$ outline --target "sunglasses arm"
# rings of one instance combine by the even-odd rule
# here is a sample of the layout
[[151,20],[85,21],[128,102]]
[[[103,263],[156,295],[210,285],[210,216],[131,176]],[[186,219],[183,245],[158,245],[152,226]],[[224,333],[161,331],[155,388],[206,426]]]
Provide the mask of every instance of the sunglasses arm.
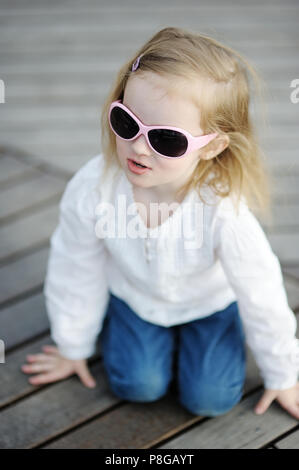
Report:
[[210,134],[202,136],[196,137],[192,137],[190,145],[190,148],[188,149],[188,153],[190,150],[190,152],[196,150],[205,146],[211,141],[216,138],[217,135],[218,137],[218,133],[212,133],[214,134]]

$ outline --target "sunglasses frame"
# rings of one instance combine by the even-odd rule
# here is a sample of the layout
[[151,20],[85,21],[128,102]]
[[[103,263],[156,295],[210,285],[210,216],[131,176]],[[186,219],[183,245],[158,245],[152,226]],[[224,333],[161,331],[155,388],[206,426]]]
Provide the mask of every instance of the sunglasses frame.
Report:
[[[129,109],[121,103],[121,100],[118,100],[111,103],[109,111],[109,119],[108,119],[110,127],[114,134],[121,139],[127,141],[131,141],[135,139],[141,135],[141,134],[145,136],[147,143],[152,150],[159,155],[163,157],[172,159],[177,158],[181,158],[193,151],[201,148],[208,144],[212,140],[219,134],[217,133],[209,134],[196,137],[191,134],[183,129],[175,127],[167,126],[148,126],[141,122],[139,118]],[[164,129],[171,130],[179,132],[184,135],[187,140],[187,146],[186,150],[182,155],[178,156],[168,156],[160,153],[156,150],[152,146],[148,137],[148,131],[156,129]],[[111,112],[115,107],[119,107],[125,111],[135,121],[139,128],[138,133],[133,137],[129,139],[126,139],[118,135],[113,128],[111,122]]]

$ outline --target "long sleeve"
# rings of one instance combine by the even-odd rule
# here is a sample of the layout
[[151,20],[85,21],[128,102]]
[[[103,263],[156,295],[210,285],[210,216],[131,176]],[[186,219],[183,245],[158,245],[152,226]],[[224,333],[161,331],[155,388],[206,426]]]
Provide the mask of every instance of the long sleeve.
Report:
[[299,340],[295,337],[297,324],[295,315],[289,307],[279,261],[272,249],[261,226],[258,221],[245,204],[239,214],[235,213],[219,219],[216,231],[216,249],[224,270],[229,282],[236,294],[241,318],[247,343],[253,354],[263,379],[265,388],[281,390],[294,386],[298,380],[299,360]]
[[47,311],[50,323],[51,336],[63,356],[72,359],[80,359],[87,358],[95,352],[96,340],[97,336],[101,330],[108,300],[108,289],[105,274],[106,251],[102,240],[96,237],[94,211],[95,199],[95,192],[93,188],[95,181],[95,177],[86,177],[86,165],[74,175],[67,185],[60,203],[59,223],[50,240],[50,251],[44,287],[44,293]]

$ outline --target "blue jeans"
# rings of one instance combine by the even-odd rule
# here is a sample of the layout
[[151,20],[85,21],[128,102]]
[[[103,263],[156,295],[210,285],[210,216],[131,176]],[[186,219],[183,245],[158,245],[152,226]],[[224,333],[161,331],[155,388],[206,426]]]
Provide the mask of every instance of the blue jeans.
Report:
[[233,302],[226,308],[207,317],[170,327],[164,327],[143,320],[122,300],[110,293],[110,298],[100,337],[104,368],[112,391],[117,396],[125,400],[137,402],[151,402],[159,399],[168,392],[170,386],[174,381],[180,404],[193,414],[212,417],[226,413],[241,400],[246,373],[246,360],[245,339],[237,302]]

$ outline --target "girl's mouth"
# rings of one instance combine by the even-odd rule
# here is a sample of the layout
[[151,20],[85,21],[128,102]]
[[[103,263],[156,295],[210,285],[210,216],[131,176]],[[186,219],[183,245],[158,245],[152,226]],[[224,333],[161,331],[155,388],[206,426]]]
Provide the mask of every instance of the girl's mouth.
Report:
[[138,174],[142,174],[146,172],[147,171],[151,170],[151,168],[144,166],[140,164],[139,164],[133,160],[132,159],[128,159],[127,161],[128,163],[128,167],[133,173]]

